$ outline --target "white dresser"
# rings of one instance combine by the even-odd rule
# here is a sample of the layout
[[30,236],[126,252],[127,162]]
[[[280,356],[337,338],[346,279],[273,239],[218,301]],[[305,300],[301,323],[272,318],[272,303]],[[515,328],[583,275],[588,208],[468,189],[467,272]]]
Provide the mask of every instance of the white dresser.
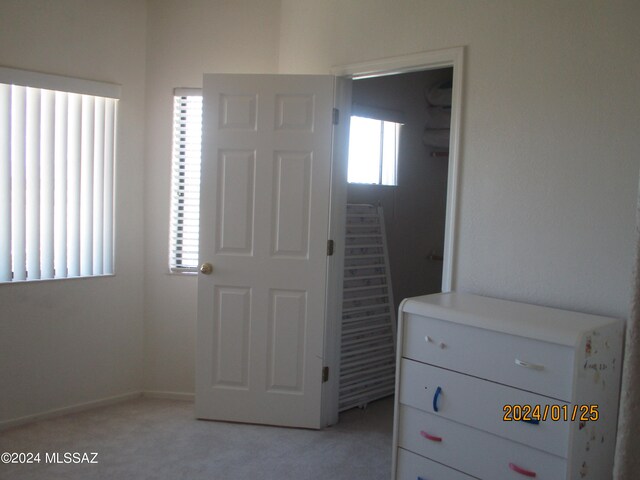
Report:
[[502,480],[534,478],[542,480],[581,479],[606,480],[611,478],[617,419],[624,323],[620,320],[460,293],[447,293],[412,298],[402,301],[399,314],[396,395],[393,446],[393,478],[397,480]]

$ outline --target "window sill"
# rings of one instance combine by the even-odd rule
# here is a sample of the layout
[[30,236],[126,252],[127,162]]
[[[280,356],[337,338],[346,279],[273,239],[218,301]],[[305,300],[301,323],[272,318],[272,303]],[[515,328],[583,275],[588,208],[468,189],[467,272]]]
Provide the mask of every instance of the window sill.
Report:
[[0,286],[13,285],[19,285],[38,284],[50,282],[71,281],[76,281],[96,279],[103,278],[115,277],[115,274],[100,274],[102,275],[81,276],[63,277],[59,278],[41,279],[15,280],[10,281],[0,282]]
[[198,272],[196,268],[192,268],[194,269],[169,269],[168,273],[166,274],[172,276],[185,277],[193,277],[197,276]]

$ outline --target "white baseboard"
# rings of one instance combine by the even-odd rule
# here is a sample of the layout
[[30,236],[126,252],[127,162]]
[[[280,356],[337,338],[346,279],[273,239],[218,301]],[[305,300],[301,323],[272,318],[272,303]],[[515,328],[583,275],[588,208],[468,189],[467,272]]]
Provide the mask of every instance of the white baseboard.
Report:
[[0,431],[9,428],[41,420],[54,418],[73,413],[81,412],[98,407],[109,405],[141,397],[144,392],[137,391],[119,395],[113,396],[92,401],[51,410],[4,421],[0,421]]
[[144,391],[142,395],[148,398],[153,398],[166,399],[187,401],[194,402],[195,400],[195,393],[179,392],[157,391]]

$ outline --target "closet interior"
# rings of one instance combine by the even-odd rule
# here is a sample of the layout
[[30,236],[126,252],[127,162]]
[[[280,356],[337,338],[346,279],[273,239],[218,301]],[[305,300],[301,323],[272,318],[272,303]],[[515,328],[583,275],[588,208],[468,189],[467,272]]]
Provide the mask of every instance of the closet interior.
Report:
[[[378,182],[362,183],[351,181],[348,186],[346,238],[342,325],[342,335],[339,410],[365,406],[370,402],[393,394],[395,382],[396,313],[403,298],[441,292],[448,166],[448,158],[451,100],[452,68],[439,69],[353,80],[353,115],[401,124],[393,145],[389,146],[394,137],[381,133],[379,137],[368,137],[366,149],[369,156],[371,143],[387,144],[385,154],[393,147],[397,157],[393,172],[380,160]],[[354,145],[354,124],[352,119],[350,154],[350,180]]]

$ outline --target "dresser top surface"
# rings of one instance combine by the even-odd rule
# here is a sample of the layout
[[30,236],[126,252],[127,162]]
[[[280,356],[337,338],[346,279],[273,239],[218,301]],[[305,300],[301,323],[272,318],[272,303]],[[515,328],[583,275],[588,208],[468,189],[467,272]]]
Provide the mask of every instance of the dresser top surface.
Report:
[[461,324],[540,340],[575,347],[586,332],[608,325],[616,324],[622,332],[623,322],[618,319],[498,299],[465,293],[453,292],[406,298],[400,306],[402,312],[440,319]]

